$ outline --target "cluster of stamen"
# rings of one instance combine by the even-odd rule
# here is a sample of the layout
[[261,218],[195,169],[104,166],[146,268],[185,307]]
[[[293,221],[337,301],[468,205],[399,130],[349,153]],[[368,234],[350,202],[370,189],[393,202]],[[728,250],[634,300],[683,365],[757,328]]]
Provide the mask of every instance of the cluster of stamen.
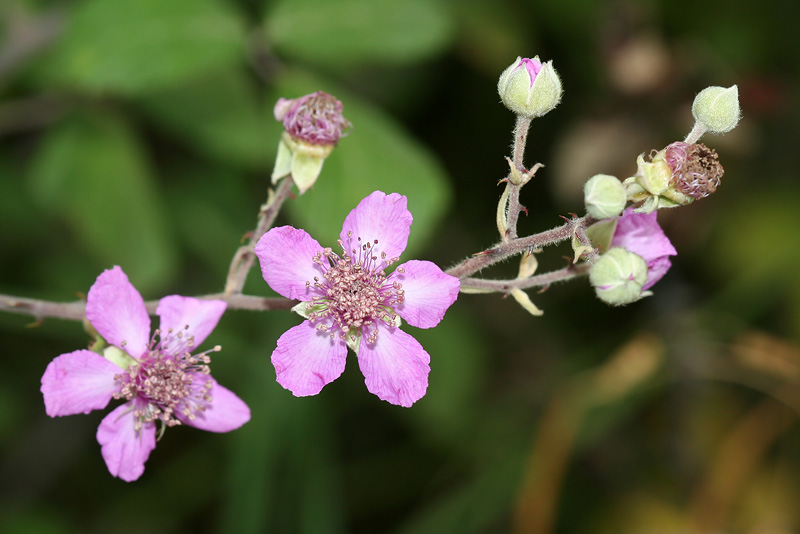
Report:
[[719,185],[724,171],[718,160],[718,153],[701,143],[695,144],[689,144],[681,142],[677,142],[668,146],[665,150],[665,158],[672,171],[671,183],[679,191],[693,198],[703,198],[714,192]]
[[[114,394],[114,398],[133,401],[133,413],[135,421],[135,430],[140,431],[143,425],[157,421],[162,422],[162,432],[165,427],[180,425],[181,421],[177,415],[193,421],[197,413],[205,411],[212,400],[210,393],[213,383],[210,377],[210,360],[209,353],[221,350],[219,346],[194,355],[189,352],[194,343],[193,336],[186,337],[182,331],[174,332],[170,330],[162,337],[160,330],[156,330],[148,348],[148,354],[128,367],[125,372],[114,376],[121,386],[119,392]],[[199,380],[203,380],[203,384],[198,388],[194,383]],[[177,352],[170,349],[170,345],[180,347]]]
[[[340,239],[338,243],[344,252],[340,256],[327,247],[313,257],[313,261],[322,267],[324,273],[322,277],[314,277],[313,281],[306,282],[306,286],[316,288],[319,294],[306,304],[309,320],[317,325],[317,329],[329,333],[332,339],[338,335],[341,339],[355,341],[359,334],[365,334],[368,342],[373,343],[377,340],[378,332],[375,323],[380,320],[393,324],[398,317],[392,308],[404,302],[404,291],[401,283],[394,281],[388,284],[384,269],[399,259],[387,257],[385,252],[375,253],[378,240],[364,241],[358,236],[355,247],[349,247]],[[348,245],[352,244],[352,233],[348,232]]]

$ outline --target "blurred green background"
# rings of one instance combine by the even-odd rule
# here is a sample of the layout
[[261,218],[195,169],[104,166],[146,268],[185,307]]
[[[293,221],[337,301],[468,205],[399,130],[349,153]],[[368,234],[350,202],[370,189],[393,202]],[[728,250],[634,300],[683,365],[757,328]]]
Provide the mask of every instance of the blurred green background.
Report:
[[[86,292],[100,271],[118,263],[146,298],[221,291],[229,261],[264,201],[281,127],[271,116],[275,100],[323,89],[339,97],[355,129],[330,156],[314,189],[288,203],[278,222],[304,227],[322,242],[332,244],[345,214],[375,188],[407,194],[414,221],[408,255],[448,266],[496,241],[494,214],[514,120],[496,96],[496,77],[519,55],[553,59],[566,89],[561,106],[532,125],[526,162],[547,164],[521,195],[531,214],[519,223],[522,235],[560,224],[559,215],[582,211],[581,185],[593,173],[631,175],[637,155],[682,139],[693,125],[689,109],[694,95],[705,86],[739,84],[744,119],[735,131],[703,140],[718,151],[727,174],[715,196],[659,216],[679,255],[651,298],[619,310],[597,302],[584,280],[531,296],[545,314],[535,319],[502,295],[462,295],[437,329],[410,329],[432,357],[429,393],[411,409],[396,408],[368,394],[352,355],[344,375],[316,397],[297,399],[277,384],[268,358],[279,334],[300,320],[286,312],[228,312],[209,341],[224,346],[212,363],[215,377],[249,403],[254,418],[239,431],[219,436],[178,427],[166,433],[137,483],[127,484],[107,474],[94,434],[103,414],[48,419],[38,390],[40,377],[51,358],[87,345],[78,323],[50,319],[32,329],[29,317],[0,313],[3,370],[0,374],[0,532],[396,532],[787,533],[800,531],[800,279],[797,275],[800,186],[795,172],[799,113],[795,2],[523,0],[98,0],[68,1],[4,0],[0,13],[0,293],[64,301]],[[561,267],[571,250],[562,247],[540,254],[540,272]],[[271,294],[255,268],[245,289],[252,295]],[[514,262],[484,274],[496,277],[514,276]]]

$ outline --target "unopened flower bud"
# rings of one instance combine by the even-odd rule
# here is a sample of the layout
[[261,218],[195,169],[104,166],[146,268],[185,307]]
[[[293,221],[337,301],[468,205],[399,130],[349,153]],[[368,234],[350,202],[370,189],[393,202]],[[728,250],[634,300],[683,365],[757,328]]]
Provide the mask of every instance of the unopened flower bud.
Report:
[[604,219],[616,216],[620,214],[624,208],[627,202],[627,197],[625,188],[618,178],[613,176],[604,174],[597,174],[588,180],[584,186],[585,205],[588,214],[593,217],[599,219]]
[[741,115],[737,84],[727,88],[714,86],[704,89],[696,96],[692,106],[692,113],[695,119],[699,123],[710,133],[724,133],[730,131],[737,125]]
[[537,55],[532,59],[520,57],[502,73],[498,82],[498,91],[502,101],[507,108],[516,113],[531,118],[540,117],[554,108],[560,101],[562,93],[562,85],[559,77],[552,65],[552,61],[541,63]]
[[649,292],[643,292],[642,288],[646,282],[648,269],[645,260],[640,256],[620,247],[614,247],[600,257],[592,266],[589,277],[590,281],[598,297],[605,302],[612,305],[622,305],[632,303],[649,294]]
[[278,149],[275,167],[272,174],[273,184],[290,173],[301,194],[313,185],[321,171],[323,162],[330,154],[340,138],[347,134],[352,125],[342,114],[342,103],[334,97],[324,92],[319,91],[296,99],[279,99],[274,108],[274,115],[277,121],[283,121],[284,129]]

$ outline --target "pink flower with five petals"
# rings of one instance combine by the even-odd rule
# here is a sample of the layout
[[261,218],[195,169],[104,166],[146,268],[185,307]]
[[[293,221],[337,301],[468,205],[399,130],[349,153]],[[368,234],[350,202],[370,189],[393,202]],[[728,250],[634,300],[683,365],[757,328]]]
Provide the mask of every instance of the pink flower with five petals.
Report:
[[397,261],[407,245],[412,219],[405,196],[375,191],[360,202],[345,219],[338,243],[342,250],[341,255],[323,247],[305,231],[288,226],[273,228],[260,239],[255,248],[264,278],[271,288],[284,297],[302,301],[294,310],[308,320],[284,333],[279,339],[271,358],[280,384],[297,396],[316,395],[327,384],[340,376],[344,369],[348,345],[356,352],[368,391],[393,404],[409,407],[427,391],[430,357],[416,339],[399,328],[401,318],[415,327],[430,328],[437,325],[458,296],[460,282],[431,262],[414,260],[406,262],[386,276],[385,269]]
[[91,287],[87,297],[86,316],[94,328],[111,346],[104,351],[105,357],[86,349],[58,355],[48,366],[41,380],[46,412],[52,417],[84,413],[103,408],[114,398],[127,400],[103,419],[96,433],[102,454],[110,473],[126,481],[138,480],[144,470],[144,465],[156,443],[156,422],[161,422],[163,427],[184,424],[212,432],[229,432],[250,420],[249,407],[232,392],[218,384],[209,373],[209,351],[194,354],[190,352],[212,332],[227,307],[224,301],[204,300],[174,295],[161,298],[156,312],[162,322],[154,337],[150,339],[150,320],[143,299],[119,266],[102,273]]

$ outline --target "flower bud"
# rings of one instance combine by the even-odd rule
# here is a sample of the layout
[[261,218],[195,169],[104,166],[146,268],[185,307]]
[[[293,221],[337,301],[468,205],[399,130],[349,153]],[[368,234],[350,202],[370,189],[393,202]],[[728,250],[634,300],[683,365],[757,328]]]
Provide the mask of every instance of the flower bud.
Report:
[[274,108],[275,119],[283,122],[284,130],[278,149],[275,166],[272,175],[272,184],[276,182],[290,173],[301,194],[313,185],[321,171],[323,162],[330,154],[340,138],[347,134],[352,125],[342,114],[342,103],[334,97],[326,93],[320,91],[295,99],[279,99]]
[[704,89],[696,96],[692,106],[692,113],[696,121],[704,127],[706,131],[713,133],[724,133],[733,129],[740,119],[741,114],[739,102],[737,84],[727,88],[714,86]]
[[562,84],[550,61],[542,64],[537,56],[532,59],[518,57],[516,61],[502,73],[498,82],[498,91],[502,101],[507,108],[520,115],[530,118],[540,117],[554,108],[560,101],[562,93]]
[[625,188],[621,182],[614,176],[603,174],[597,174],[588,180],[584,187],[585,206],[588,214],[593,217],[599,219],[604,219],[616,216],[620,214],[624,208],[627,202],[627,196]]
[[598,298],[611,305],[622,305],[632,303],[649,294],[649,292],[643,292],[642,289],[647,279],[647,265],[642,257],[621,247],[613,247],[593,264],[589,276],[590,282],[595,289]]

